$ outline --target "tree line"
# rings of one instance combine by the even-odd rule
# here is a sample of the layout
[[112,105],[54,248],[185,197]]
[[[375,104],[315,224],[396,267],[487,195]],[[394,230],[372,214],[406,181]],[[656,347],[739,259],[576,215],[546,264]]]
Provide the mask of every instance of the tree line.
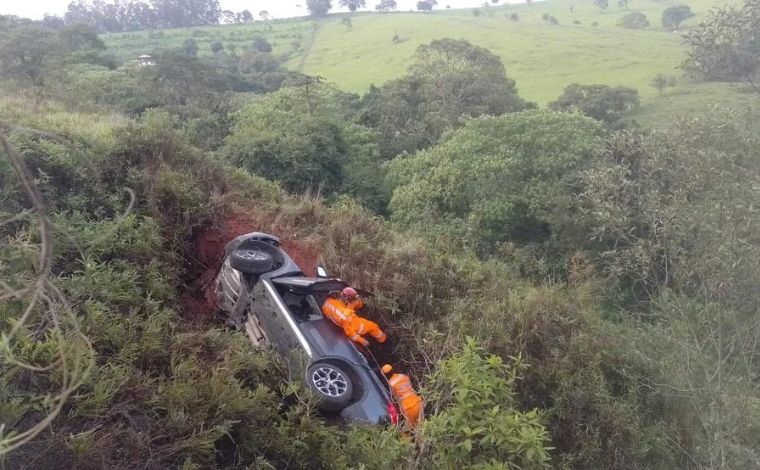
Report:
[[115,0],[111,3],[101,0],[77,0],[70,3],[62,20],[66,24],[82,23],[92,26],[99,32],[113,32],[212,25],[222,23],[249,23],[255,20],[249,9],[237,13],[222,9],[218,0],[151,0],[147,2],[139,0]]

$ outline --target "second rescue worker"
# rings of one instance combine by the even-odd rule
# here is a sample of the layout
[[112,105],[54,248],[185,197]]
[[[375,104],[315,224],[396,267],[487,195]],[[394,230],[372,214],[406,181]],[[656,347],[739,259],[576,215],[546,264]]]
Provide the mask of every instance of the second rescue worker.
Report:
[[338,326],[342,328],[347,336],[352,340],[366,347],[370,344],[364,337],[364,335],[369,335],[380,343],[386,342],[386,335],[379,327],[376,323],[360,317],[356,313],[357,310],[362,309],[364,305],[356,290],[350,287],[346,287],[341,292],[339,298],[329,297],[322,306],[322,310],[325,316]]

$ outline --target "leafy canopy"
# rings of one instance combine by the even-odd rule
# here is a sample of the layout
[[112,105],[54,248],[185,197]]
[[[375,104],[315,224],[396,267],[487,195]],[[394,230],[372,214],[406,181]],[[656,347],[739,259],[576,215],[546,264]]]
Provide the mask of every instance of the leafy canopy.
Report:
[[307,8],[312,16],[326,16],[332,7],[331,0],[306,0]]
[[642,29],[648,27],[650,24],[645,14],[638,12],[632,12],[627,14],[621,18],[618,24],[623,27],[630,29]]
[[571,195],[571,184],[578,169],[592,157],[602,131],[599,125],[592,120],[581,116],[543,111],[525,111],[494,117],[484,117],[468,121],[462,129],[452,132],[437,146],[408,157],[399,157],[389,164],[389,176],[396,186],[390,204],[393,220],[400,224],[441,234],[456,232],[454,236],[480,247],[483,252],[491,251],[494,243],[508,240],[533,241],[546,237],[551,224],[556,220],[556,211],[564,210]]
[[413,151],[435,144],[446,130],[457,126],[460,116],[496,115],[524,109],[531,105],[518,97],[515,82],[507,77],[501,60],[487,49],[475,46],[465,40],[441,39],[419,47],[413,64],[405,77],[387,83],[376,96],[368,96],[366,121],[379,129],[390,146],[388,150],[392,155],[404,151]]
[[377,133],[353,121],[358,105],[355,98],[328,86],[308,82],[290,86],[255,100],[235,116],[235,126],[222,151],[229,161],[258,175],[281,182],[290,192],[301,193],[309,191],[327,193],[347,192],[371,208],[381,210],[385,204],[381,184],[382,178]]
[[505,365],[500,357],[487,354],[470,338],[463,351],[442,363],[431,377],[426,394],[433,406],[443,410],[426,421],[423,432],[424,438],[432,450],[429,463],[431,468],[548,468],[549,457],[548,434],[537,411],[520,412],[516,407],[514,389],[522,368],[526,367],[517,358],[511,365]]
[[561,111],[579,111],[585,115],[604,122],[608,124],[612,124],[619,120],[625,113],[639,105],[639,95],[637,90],[623,86],[613,87],[605,85],[586,85],[572,84],[565,88],[563,95],[549,105],[550,109]]
[[690,48],[684,68],[696,76],[710,80],[731,81],[745,80],[760,94],[760,88],[757,84],[760,63],[760,0],[748,0],[741,8],[729,7],[712,11],[706,20],[689,32],[686,40]]
[[685,5],[677,5],[679,6],[669,7],[663,11],[662,20],[662,25],[664,28],[674,30],[679,28],[681,23],[692,16],[694,16],[689,6]]

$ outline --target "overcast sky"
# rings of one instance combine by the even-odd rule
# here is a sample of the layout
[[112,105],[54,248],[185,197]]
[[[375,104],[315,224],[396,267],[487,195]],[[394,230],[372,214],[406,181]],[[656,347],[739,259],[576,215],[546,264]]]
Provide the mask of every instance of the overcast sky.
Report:
[[[252,11],[255,15],[262,10],[268,10],[272,16],[279,18],[306,14],[304,8],[300,8],[296,5],[305,5],[305,0],[220,0],[223,8],[235,11],[246,9]],[[71,0],[0,0],[0,14],[12,14],[28,18],[39,19],[46,13],[61,15],[65,12],[67,6]],[[479,6],[486,0],[439,0],[437,9],[441,9],[450,4],[454,8]],[[401,11],[415,8],[417,0],[396,0]],[[367,0],[368,9],[373,9],[378,0]],[[502,0],[502,3],[509,3],[521,2],[525,0]],[[333,0],[334,5],[338,5],[338,0]]]

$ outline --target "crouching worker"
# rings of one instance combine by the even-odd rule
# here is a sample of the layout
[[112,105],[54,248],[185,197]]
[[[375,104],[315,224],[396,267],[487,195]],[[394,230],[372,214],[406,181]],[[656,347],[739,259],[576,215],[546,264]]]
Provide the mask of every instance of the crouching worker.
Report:
[[322,306],[322,311],[325,316],[338,326],[342,328],[347,336],[352,340],[366,347],[370,344],[368,340],[363,337],[369,335],[380,343],[386,342],[386,335],[379,327],[376,323],[360,317],[356,314],[356,310],[363,308],[363,303],[356,290],[350,287],[347,287],[341,291],[339,298],[329,297]]
[[387,364],[382,367],[382,372],[389,377],[388,381],[393,395],[400,405],[401,412],[407,422],[412,429],[416,428],[419,423],[422,419],[424,403],[421,397],[417,394],[412,385],[408,375],[402,374],[392,373],[393,370],[391,365]]

